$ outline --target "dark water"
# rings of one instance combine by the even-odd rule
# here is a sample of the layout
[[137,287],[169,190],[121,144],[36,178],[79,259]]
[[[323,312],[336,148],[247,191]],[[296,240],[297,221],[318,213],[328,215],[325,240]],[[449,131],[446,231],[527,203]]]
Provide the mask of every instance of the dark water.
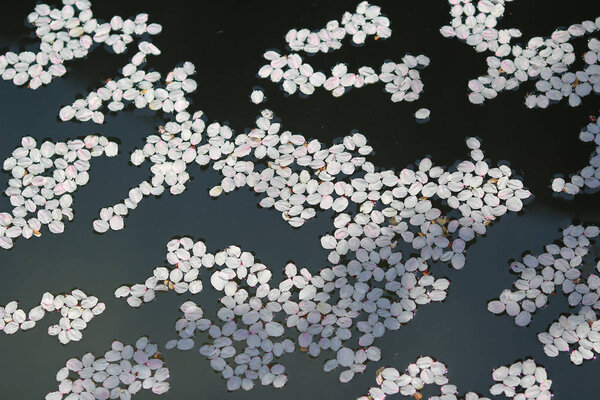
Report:
[[[259,386],[249,392],[226,393],[225,382],[211,370],[207,361],[195,352],[165,351],[164,355],[171,374],[171,389],[162,399],[304,399],[311,398],[352,399],[366,393],[379,366],[390,365],[403,369],[421,355],[431,355],[448,365],[450,381],[462,392],[473,391],[488,395],[492,368],[531,356],[547,368],[556,399],[594,399],[600,397],[600,365],[596,359],[576,368],[565,353],[550,360],[535,336],[568,309],[565,298],[557,295],[547,308],[536,314],[529,328],[517,328],[509,317],[495,317],[486,310],[487,301],[512,285],[514,278],[508,271],[508,261],[560,238],[560,229],[573,222],[600,223],[600,194],[580,195],[573,202],[554,197],[548,186],[555,172],[571,173],[584,166],[594,146],[577,141],[579,131],[600,108],[600,97],[585,97],[582,106],[574,109],[562,103],[545,110],[528,110],[522,103],[526,88],[506,93],[478,108],[467,102],[466,81],[485,72],[485,59],[463,43],[441,37],[437,29],[449,21],[447,1],[377,1],[392,22],[393,37],[358,48],[345,44],[341,51],[310,58],[311,64],[324,68],[344,60],[354,69],[363,65],[378,66],[386,59],[399,60],[406,52],[427,54],[433,63],[422,73],[426,91],[416,104],[391,103],[379,84],[335,98],[321,90],[306,99],[284,96],[275,85],[255,77],[267,48],[283,48],[285,33],[294,26],[316,29],[355,7],[355,2],[201,1],[99,1],[93,5],[94,17],[106,20],[117,14],[125,17],[148,11],[151,21],[163,24],[163,33],[153,40],[164,54],[150,59],[149,65],[164,72],[186,59],[196,64],[199,88],[193,97],[193,109],[202,109],[211,121],[227,121],[237,132],[252,125],[260,109],[247,100],[252,86],[264,87],[270,108],[281,118],[285,128],[328,143],[356,128],[367,136],[376,153],[371,162],[382,167],[400,169],[429,154],[437,164],[449,165],[466,155],[465,136],[481,136],[486,156],[494,161],[508,160],[535,196],[522,213],[503,217],[468,251],[467,266],[461,271],[438,271],[453,281],[446,302],[422,307],[410,324],[378,341],[384,355],[382,362],[369,364],[366,372],[344,385],[338,383],[337,372],[325,374],[321,368],[328,354],[312,360],[303,352],[282,357],[290,382],[281,390]],[[330,230],[331,221],[326,213],[299,229],[291,229],[276,212],[257,208],[257,197],[244,188],[212,201],[206,192],[219,181],[215,172],[190,166],[191,181],[184,195],[147,199],[128,217],[125,231],[94,235],[91,223],[101,208],[121,200],[132,186],[149,176],[148,168],[128,166],[129,155],[160,122],[160,117],[149,111],[130,111],[108,116],[104,125],[58,122],[58,110],[115,75],[132,54],[132,47],[125,55],[115,55],[98,48],[85,60],[69,62],[67,76],[33,92],[0,81],[0,159],[7,157],[25,135],[57,141],[97,133],[120,139],[120,153],[115,159],[97,158],[92,161],[91,181],[75,193],[75,219],[61,235],[44,234],[41,239],[18,240],[13,250],[0,252],[0,305],[16,299],[27,310],[39,301],[43,292],[61,293],[77,287],[100,298],[108,306],[104,314],[90,322],[82,341],[63,346],[45,333],[50,315],[31,332],[0,336],[0,399],[39,399],[56,389],[55,374],[67,359],[89,352],[104,353],[114,338],[129,343],[145,334],[161,345],[175,336],[174,323],[179,315],[177,307],[190,296],[164,295],[137,311],[112,295],[120,284],[143,281],[153,268],[163,264],[168,239],[182,234],[204,239],[210,252],[236,243],[274,270],[291,260],[314,271],[326,263],[326,252],[319,247],[319,236]],[[567,2],[533,0],[511,3],[501,26],[521,28],[525,38],[600,15],[600,3],[581,0]],[[18,51],[34,43],[23,21],[35,4],[29,0],[5,4],[0,17],[0,49]],[[430,123],[416,124],[413,115],[420,106],[433,110]],[[207,290],[193,299],[205,309],[214,310],[214,297]],[[0,198],[1,210],[11,208],[7,197]],[[144,390],[135,399],[158,398]],[[0,174],[0,186],[5,187],[8,176]]]

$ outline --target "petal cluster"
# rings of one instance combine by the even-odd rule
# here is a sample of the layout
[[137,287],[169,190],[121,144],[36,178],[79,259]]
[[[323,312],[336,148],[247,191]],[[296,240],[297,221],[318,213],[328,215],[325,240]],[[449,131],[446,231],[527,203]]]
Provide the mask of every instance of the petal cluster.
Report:
[[106,304],[99,302],[95,296],[89,296],[79,289],[75,289],[69,294],[60,294],[55,296],[48,292],[43,295],[39,306],[34,307],[27,313],[18,307],[18,303],[14,301],[10,302],[4,307],[0,306],[0,330],[7,334],[13,334],[20,330],[31,330],[45,316],[46,312],[58,312],[61,316],[58,324],[53,325],[48,328],[48,335],[57,336],[59,341],[63,344],[82,340],[82,332],[93,318],[104,312]]
[[167,74],[163,81],[161,74],[156,71],[149,72],[143,69],[142,64],[146,62],[146,56],[150,54],[158,55],[161,51],[149,42],[140,42],[139,51],[132,57],[131,62],[123,67],[121,77],[108,80],[104,86],[88,94],[86,98],[78,99],[71,105],[63,107],[60,112],[60,117],[64,122],[73,118],[83,122],[91,120],[97,123],[103,123],[106,111],[117,112],[123,110],[128,104],[132,104],[139,109],[148,108],[154,111],[162,111],[166,113],[177,113],[180,117],[178,122],[183,122],[182,118],[189,105],[186,95],[196,90],[197,82],[189,77],[195,73],[195,67],[191,62],[186,62],[180,67],[175,68]]
[[[431,400],[489,400],[489,398],[481,396],[474,392],[469,392],[459,397],[457,386],[450,383],[447,374],[448,370],[444,364],[428,356],[422,356],[414,363],[409,365],[403,373],[392,367],[381,367],[376,374],[377,386],[371,387],[367,395],[358,398],[357,400],[383,400],[389,396],[397,394],[404,396],[411,396],[418,400],[424,397],[421,392],[426,386],[433,385],[439,386],[440,394],[427,398]],[[536,364],[532,358],[516,362],[509,366],[500,366],[492,371],[492,378],[496,383],[489,388],[493,397],[501,395],[518,400],[532,399],[537,400],[550,400],[552,396],[550,389],[552,382],[547,376],[545,368]]]
[[88,183],[91,158],[105,155],[112,158],[118,154],[118,145],[103,136],[91,135],[84,138],[54,143],[47,140],[38,147],[35,139],[31,137],[22,137],[21,146],[13,151],[11,156],[4,160],[3,170],[12,175],[4,194],[9,197],[13,209],[11,213],[5,212],[0,213],[0,248],[11,249],[15,239],[22,236],[27,239],[41,236],[42,226],[47,225],[51,233],[62,233],[64,229],[64,220],[72,220],[74,216],[72,208],[73,198],[71,194],[79,187]]
[[502,366],[494,370],[492,374],[493,380],[499,383],[494,384],[490,389],[491,394],[496,395],[502,394],[507,397],[517,400],[523,400],[527,399],[538,400],[550,400],[552,396],[551,388],[552,382],[548,377],[545,368],[536,364],[534,360],[530,358],[522,362],[518,361],[509,366]]
[[148,22],[148,14],[139,14],[133,19],[124,19],[119,16],[114,16],[108,24],[94,18],[91,8],[91,0],[62,0],[63,8],[52,8],[46,4],[37,4],[33,12],[27,16],[27,22],[35,28],[35,34],[40,40],[38,52],[23,51],[18,54],[10,51],[0,56],[0,74],[4,80],[11,80],[16,85],[26,85],[32,89],[36,89],[43,85],[48,84],[55,78],[63,76],[67,71],[65,65],[67,61],[86,57],[90,51],[94,49],[94,45],[103,44],[117,54],[123,53],[129,44],[136,38],[145,34],[154,35],[160,33],[162,29],[160,25]]
[[[522,261],[511,263],[511,270],[521,276],[514,282],[514,290],[507,289],[502,292],[499,299],[491,301],[488,305],[488,311],[497,314],[507,314],[515,318],[515,323],[520,326],[529,325],[533,313],[546,306],[550,295],[560,289],[568,298],[569,307],[580,309],[576,314],[563,315],[549,327],[548,331],[539,334],[538,338],[543,345],[545,353],[551,357],[556,357],[561,352],[571,352],[571,362],[578,364],[595,357],[595,353],[600,352],[600,323],[596,323],[600,306],[600,276],[590,272],[590,267],[584,260],[592,248],[596,239],[600,233],[600,229],[596,226],[572,225],[563,230],[563,237],[560,244],[550,244],[545,247],[545,252],[538,255],[527,254]],[[594,265],[596,270],[600,272],[600,260],[596,260]]]
[[[195,303],[187,302],[180,307],[184,315],[175,325],[180,339],[170,341],[166,347],[188,350],[195,346],[197,333],[206,332],[211,342],[198,350],[210,360],[212,367],[226,379],[229,390],[253,388],[253,380],[260,379],[262,384],[281,387],[287,379],[283,365],[272,371],[272,360],[295,350],[296,346],[313,357],[318,357],[324,350],[334,350],[337,357],[326,361],[323,369],[328,372],[340,367],[346,368],[340,373],[340,381],[347,382],[357,373],[364,371],[367,361],[379,361],[382,352],[372,343],[387,331],[398,329],[412,319],[418,306],[445,299],[449,281],[445,279],[437,279],[426,270],[427,265],[414,258],[402,263],[402,254],[387,247],[371,253],[372,260],[355,261],[328,267],[313,275],[305,268],[299,269],[291,263],[284,267],[284,279],[277,285],[272,284],[272,270],[255,260],[253,255],[233,245],[215,254],[207,253],[203,241],[193,242],[189,237],[169,241],[167,259],[171,266],[155,268],[153,275],[142,284],[119,287],[114,294],[118,297],[126,297],[129,305],[136,307],[155,298],[156,293],[173,290],[180,294],[186,292],[196,293],[207,286],[221,293],[221,307],[214,318],[207,317]],[[210,270],[210,285],[203,285],[200,273],[204,270]],[[349,348],[354,336],[358,336],[358,348]],[[381,257],[380,268],[375,262],[375,257]]]
[[290,95],[299,92],[307,96],[312,95],[317,88],[323,87],[335,97],[341,96],[352,88],[360,88],[366,85],[381,82],[385,84],[385,91],[392,94],[392,101],[413,101],[418,99],[423,87],[419,71],[429,65],[429,58],[423,55],[416,56],[405,55],[401,63],[388,62],[382,65],[379,73],[372,68],[364,65],[355,72],[349,71],[346,63],[340,63],[334,66],[329,73],[318,71],[310,64],[304,61],[298,53],[303,52],[310,54],[321,52],[325,53],[340,49],[346,36],[351,36],[353,45],[362,45],[369,36],[386,39],[392,35],[388,18],[380,14],[380,8],[363,0],[358,6],[355,13],[346,12],[340,20],[329,21],[326,26],[318,31],[311,31],[307,29],[292,29],[284,36],[288,46],[293,52],[288,54],[283,54],[275,50],[266,51],[263,56],[267,62],[258,72],[258,76],[276,83],[281,83],[281,88]]
[[157,345],[150,343],[147,337],[142,337],[133,345],[125,345],[117,340],[113,342],[110,349],[102,357],[97,357],[90,353],[86,353],[80,358],[73,358],[68,360],[63,368],[57,372],[56,379],[59,383],[58,390],[47,394],[45,400],[80,399],[92,400],[121,399],[129,399],[143,389],[150,390],[156,394],[163,394],[169,390],[169,371],[160,357]]
[[[405,396],[412,396],[416,399],[421,399],[423,396],[420,391],[427,386],[432,385],[439,386],[443,399],[452,400],[456,400],[457,387],[451,384],[446,376],[448,371],[446,365],[428,356],[422,356],[417,359],[415,363],[410,364],[403,373],[392,367],[383,367],[378,370],[376,374],[376,378],[377,386],[369,388],[368,395],[359,397],[358,400],[383,400],[388,396],[398,394]],[[428,399],[440,399],[439,395]]]
[[[469,0],[450,0],[452,21],[450,25],[442,27],[440,31],[444,37],[456,37],[471,46],[478,52],[490,52],[494,54],[487,57],[488,73],[469,82],[469,100],[475,104],[480,104],[504,91],[515,89],[525,82],[532,80],[536,81],[535,86],[525,97],[525,105],[530,108],[543,108],[566,99],[571,107],[579,106],[582,98],[594,93],[600,93],[600,42],[597,37],[600,26],[600,17],[571,25],[567,28],[556,30],[546,37],[533,37],[524,45],[511,43],[514,38],[519,38],[523,35],[519,29],[497,29],[496,25],[505,12],[505,4],[509,0],[480,0],[475,3]],[[582,56],[585,65],[580,69],[575,70],[576,54],[572,41],[589,35],[596,35],[587,42],[588,49]]]
[[295,352],[295,345],[293,341],[283,337],[285,328],[282,322],[275,319],[281,308],[281,302],[272,301],[260,291],[261,287],[250,290],[241,289],[220,299],[221,307],[217,313],[218,319],[214,321],[204,317],[202,309],[189,300],[180,307],[183,317],[177,321],[176,328],[179,338],[166,343],[167,350],[176,347],[180,350],[189,350],[195,347],[196,334],[205,333],[209,342],[200,346],[198,350],[210,363],[211,368],[226,380],[227,390],[232,391],[240,389],[251,390],[257,380],[263,385],[271,385],[276,388],[284,387],[288,379],[283,365],[276,362],[282,354]]

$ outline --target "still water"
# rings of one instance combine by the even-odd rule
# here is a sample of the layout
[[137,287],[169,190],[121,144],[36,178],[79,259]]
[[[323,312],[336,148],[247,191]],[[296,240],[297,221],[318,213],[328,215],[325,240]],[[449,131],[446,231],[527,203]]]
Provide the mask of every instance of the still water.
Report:
[[[573,222],[600,224],[600,194],[581,194],[571,201],[554,196],[548,186],[554,173],[572,173],[585,165],[593,147],[577,140],[579,131],[600,108],[600,98],[591,95],[576,109],[562,103],[545,110],[528,110],[522,103],[526,88],[504,94],[478,108],[467,101],[466,81],[485,72],[485,59],[463,43],[443,38],[437,30],[450,20],[446,1],[376,2],[391,20],[392,38],[362,47],[344,46],[339,52],[311,57],[311,64],[324,69],[342,61],[354,68],[380,65],[386,59],[399,60],[405,53],[426,54],[433,62],[421,75],[426,89],[418,103],[392,103],[379,85],[352,91],[338,99],[321,90],[307,99],[285,96],[274,84],[256,77],[265,49],[283,47],[285,33],[292,27],[318,28],[356,6],[353,2],[201,1],[100,1],[93,4],[94,16],[108,21],[114,15],[128,17],[144,11],[164,29],[154,40],[163,53],[148,64],[164,73],[185,59],[195,63],[199,88],[192,96],[194,109],[204,110],[209,121],[227,121],[238,133],[251,126],[260,109],[247,99],[252,87],[263,86],[268,100],[266,104],[282,121],[283,128],[329,143],[355,129],[366,135],[376,154],[369,160],[379,167],[401,169],[428,155],[437,164],[449,166],[467,154],[464,137],[479,136],[487,158],[494,161],[507,160],[535,196],[518,215],[506,215],[490,227],[486,235],[469,248],[466,267],[458,272],[440,265],[436,274],[451,279],[447,301],[420,308],[413,321],[378,341],[384,357],[346,385],[338,383],[338,372],[324,373],[321,368],[328,355],[313,359],[301,352],[282,357],[290,381],[282,390],[259,386],[249,392],[227,393],[224,382],[196,352],[162,351],[171,373],[171,389],[161,399],[305,399],[310,398],[353,399],[367,392],[378,368],[386,364],[402,370],[421,355],[430,355],[448,365],[450,381],[463,393],[472,390],[488,396],[492,368],[530,357],[547,367],[556,399],[596,399],[600,390],[598,360],[575,367],[564,353],[553,359],[546,357],[535,335],[569,309],[564,295],[553,298],[549,306],[537,313],[528,328],[517,328],[509,316],[497,317],[486,311],[487,302],[512,285],[515,276],[508,272],[509,262],[560,238],[560,230]],[[212,253],[233,243],[250,252],[276,273],[290,260],[314,272],[327,263],[325,250],[320,247],[319,237],[331,229],[331,214],[324,213],[298,229],[291,229],[275,211],[258,208],[259,198],[245,188],[213,201],[207,191],[220,180],[216,172],[196,166],[188,170],[193,178],[182,195],[147,199],[129,216],[125,230],[97,235],[91,225],[101,208],[120,201],[132,186],[148,177],[147,165],[137,168],[129,164],[130,153],[162,122],[152,111],[133,110],[107,116],[104,125],[58,121],[58,110],[115,75],[133,53],[115,55],[98,48],[85,59],[68,63],[69,74],[34,92],[0,81],[0,158],[7,158],[25,135],[56,141],[98,133],[119,141],[119,156],[92,160],[90,182],[75,193],[75,218],[60,236],[46,233],[40,239],[18,240],[13,250],[0,252],[0,305],[16,299],[24,309],[33,307],[44,292],[61,293],[77,287],[105,302],[108,309],[88,325],[82,341],[63,346],[45,333],[45,321],[30,332],[0,336],[0,399],[39,399],[56,389],[55,374],[67,359],[89,352],[101,355],[115,338],[127,344],[146,334],[164,349],[164,342],[175,337],[174,325],[180,304],[190,297],[210,315],[216,311],[214,291],[207,290],[196,296],[168,294],[136,310],[112,295],[121,284],[142,282],[154,268],[163,264],[168,240],[179,235],[202,239]],[[511,4],[501,24],[521,28],[524,37],[547,34],[556,28],[600,15],[600,5],[581,0],[565,3],[534,0]],[[29,0],[7,5],[0,15],[0,50],[22,51],[35,43],[23,21],[35,4]],[[432,110],[431,122],[417,125],[412,114],[422,106]],[[0,210],[10,209],[9,199],[0,197]],[[135,399],[159,398],[143,390]],[[0,186],[5,187],[9,175],[0,173]]]

